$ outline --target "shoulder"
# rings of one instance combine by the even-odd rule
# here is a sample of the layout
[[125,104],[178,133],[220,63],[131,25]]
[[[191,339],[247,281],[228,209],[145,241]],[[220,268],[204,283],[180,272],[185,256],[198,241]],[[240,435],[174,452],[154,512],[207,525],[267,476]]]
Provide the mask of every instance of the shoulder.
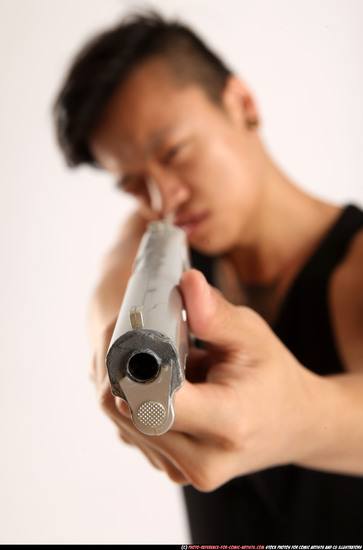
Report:
[[340,281],[340,284],[345,286],[345,294],[350,293],[353,291],[357,292],[356,299],[359,300],[359,294],[363,298],[363,278],[362,280],[363,272],[363,228],[355,234],[350,243],[346,254],[341,262],[337,267],[335,271],[335,276],[338,281]]
[[335,333],[337,344],[347,370],[359,370],[363,371],[363,229],[357,232],[351,241],[346,254],[342,261],[334,271],[331,278],[329,292],[329,297],[333,328]]

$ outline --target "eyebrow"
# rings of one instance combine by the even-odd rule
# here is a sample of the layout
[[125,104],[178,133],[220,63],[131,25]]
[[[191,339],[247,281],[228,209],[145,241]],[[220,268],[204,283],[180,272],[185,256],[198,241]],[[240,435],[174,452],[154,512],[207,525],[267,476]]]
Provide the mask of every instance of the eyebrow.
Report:
[[144,155],[142,156],[148,156],[156,151],[160,146],[163,140],[174,130],[174,126],[170,125],[164,128],[163,128],[154,134],[150,139],[145,148]]

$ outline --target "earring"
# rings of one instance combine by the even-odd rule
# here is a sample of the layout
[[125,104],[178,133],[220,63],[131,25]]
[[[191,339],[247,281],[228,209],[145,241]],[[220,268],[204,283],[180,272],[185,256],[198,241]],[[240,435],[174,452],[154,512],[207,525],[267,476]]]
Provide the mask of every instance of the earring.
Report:
[[259,126],[259,122],[257,118],[258,117],[248,117],[246,120],[246,124],[249,129],[253,129]]

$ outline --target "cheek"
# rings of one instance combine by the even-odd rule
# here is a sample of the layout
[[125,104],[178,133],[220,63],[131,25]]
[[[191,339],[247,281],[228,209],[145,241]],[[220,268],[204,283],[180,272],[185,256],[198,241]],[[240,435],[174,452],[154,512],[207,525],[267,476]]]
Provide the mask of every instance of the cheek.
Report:
[[231,149],[223,149],[222,147],[218,150],[214,150],[214,154],[204,157],[204,161],[200,163],[200,184],[198,188],[198,197],[211,215],[209,223],[205,228],[205,234],[200,235],[200,243],[205,252],[216,254],[224,253],[239,243],[242,235],[247,231],[248,225],[253,218],[258,208],[260,193],[260,178],[257,167],[247,159],[240,157]]
[[241,202],[245,201],[253,187],[253,175],[248,166],[233,149],[230,149],[223,144],[210,149],[206,155],[202,157],[199,166],[200,179],[203,183],[202,188],[204,192],[214,204],[214,206],[220,207],[224,204],[228,204],[234,208],[239,208]]

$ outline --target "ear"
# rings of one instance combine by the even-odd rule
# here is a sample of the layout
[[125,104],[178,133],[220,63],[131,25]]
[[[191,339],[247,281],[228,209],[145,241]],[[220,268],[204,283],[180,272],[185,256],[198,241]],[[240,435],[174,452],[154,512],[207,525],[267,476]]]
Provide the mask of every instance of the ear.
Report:
[[233,75],[227,79],[222,96],[222,100],[225,110],[232,121],[239,125],[252,129],[258,126],[259,119],[259,115],[255,100],[246,85],[239,79]]

